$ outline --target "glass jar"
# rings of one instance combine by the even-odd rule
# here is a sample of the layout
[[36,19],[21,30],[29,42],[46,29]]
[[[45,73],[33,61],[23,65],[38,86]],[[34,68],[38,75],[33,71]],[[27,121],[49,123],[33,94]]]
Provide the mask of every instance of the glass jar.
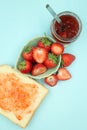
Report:
[[58,16],[61,20],[61,23],[58,23],[54,18],[51,24],[51,33],[53,37],[56,41],[64,44],[68,44],[75,41],[77,39],[81,32],[82,28],[82,23],[79,17],[74,13],[67,11],[66,11],[59,13]]

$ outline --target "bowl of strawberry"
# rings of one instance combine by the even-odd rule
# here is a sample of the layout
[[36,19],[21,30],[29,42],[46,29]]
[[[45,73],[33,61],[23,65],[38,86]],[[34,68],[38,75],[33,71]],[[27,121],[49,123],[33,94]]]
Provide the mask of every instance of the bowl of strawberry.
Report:
[[38,37],[31,40],[26,43],[22,49],[17,60],[16,65],[16,69],[22,73],[32,78],[37,79],[44,79],[44,82],[49,85],[51,86],[55,86],[59,80],[66,80],[71,78],[71,74],[69,72],[66,68],[68,66],[75,60],[75,56],[71,54],[65,53],[64,52],[64,46],[62,44],[55,42],[55,40],[50,37],[46,36],[42,37]]
[[49,76],[50,75],[51,75],[57,71],[60,66],[61,60],[61,54],[63,53],[64,49],[63,45],[56,43],[53,38],[46,36],[42,36],[44,37],[37,37],[27,42],[22,49],[18,57],[16,64],[16,69],[18,70],[22,73],[32,78],[37,79],[41,79]]

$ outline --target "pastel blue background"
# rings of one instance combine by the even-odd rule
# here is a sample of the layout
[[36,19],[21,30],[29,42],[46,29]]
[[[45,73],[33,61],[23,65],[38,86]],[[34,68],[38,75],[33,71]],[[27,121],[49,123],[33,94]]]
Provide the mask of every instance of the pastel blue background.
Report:
[[[15,65],[18,55],[20,50],[27,41],[35,37],[44,35],[44,31],[48,35],[50,35],[50,25],[51,21],[53,18],[52,17],[46,9],[45,6],[47,3],[51,5],[57,13],[67,10],[74,12],[79,15],[82,21],[83,25],[82,33],[81,34],[79,38],[73,43],[68,46],[65,51],[66,52],[74,54],[76,57],[76,59],[71,66],[67,68],[70,72],[72,74],[72,78],[70,80],[66,81],[60,81],[54,88],[50,88],[50,87],[46,85],[46,86],[49,90],[49,94],[41,104],[40,106],[33,117],[30,123],[26,128],[25,130],[87,130],[87,55],[87,4],[86,0],[33,0],[0,0],[0,65],[5,64],[9,64],[13,66]],[[1,115],[0,116],[0,130],[21,130],[23,129],[18,126],[17,126]],[[43,83],[43,80],[39,82]]]

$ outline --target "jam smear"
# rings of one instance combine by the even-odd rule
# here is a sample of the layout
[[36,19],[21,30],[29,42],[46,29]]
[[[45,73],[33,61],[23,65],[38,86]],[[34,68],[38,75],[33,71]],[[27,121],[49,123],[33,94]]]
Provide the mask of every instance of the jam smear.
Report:
[[13,73],[9,73],[11,74],[0,74],[0,108],[1,108],[6,111],[13,112],[19,121],[20,120],[21,120],[25,114],[32,110],[33,104],[35,102],[37,94],[38,94],[38,87],[36,85],[32,84],[25,83],[21,81],[19,77],[18,77]]

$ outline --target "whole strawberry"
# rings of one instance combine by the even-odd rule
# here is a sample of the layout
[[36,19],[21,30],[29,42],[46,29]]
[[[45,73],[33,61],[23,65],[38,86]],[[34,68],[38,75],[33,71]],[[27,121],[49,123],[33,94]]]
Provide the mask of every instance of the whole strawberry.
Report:
[[44,63],[44,65],[48,68],[52,68],[56,66],[58,62],[58,60],[57,56],[51,53],[49,53],[47,58]]
[[47,38],[42,38],[39,42],[38,40],[37,46],[40,47],[44,48],[48,51],[50,51],[52,42]]
[[28,47],[23,51],[22,56],[25,60],[28,60],[32,62],[34,61],[33,56],[32,47]]
[[29,73],[31,71],[32,67],[32,65],[30,61],[29,61],[23,60],[25,61],[21,61],[18,65],[18,68],[20,72],[25,73]]

